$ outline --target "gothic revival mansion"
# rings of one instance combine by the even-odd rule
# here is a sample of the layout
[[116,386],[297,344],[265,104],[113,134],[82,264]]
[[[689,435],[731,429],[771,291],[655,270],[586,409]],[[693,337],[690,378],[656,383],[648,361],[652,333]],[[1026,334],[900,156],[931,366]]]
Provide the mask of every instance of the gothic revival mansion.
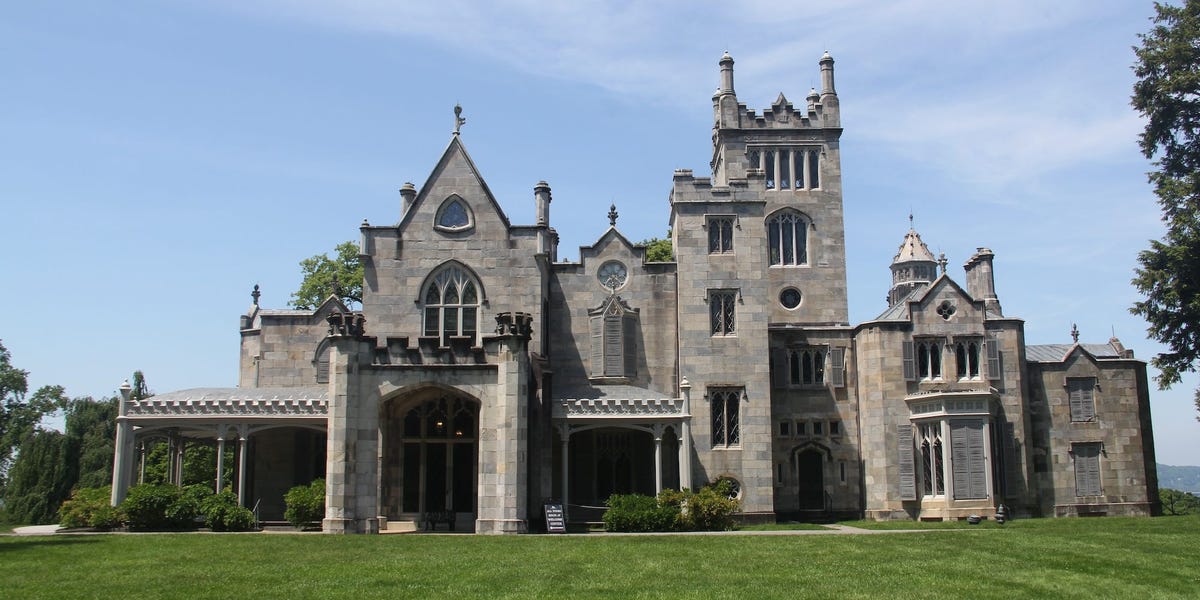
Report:
[[821,87],[795,106],[783,96],[759,113],[737,101],[731,57],[722,56],[714,109],[711,177],[675,170],[669,204],[674,261],[647,263],[646,252],[612,225],[574,259],[562,258],[551,219],[552,189],[543,181],[533,187],[536,223],[512,224],[472,161],[457,129],[423,186],[403,185],[398,223],[360,227],[365,277],[361,310],[351,311],[333,295],[315,311],[268,309],[254,302],[242,319],[239,387],[183,390],[121,404],[114,476],[114,502],[138,479],[139,450],[152,438],[167,438],[176,464],[191,443],[236,448],[234,481],[223,481],[265,520],[282,518],[284,491],[322,476],[327,481],[325,531],[342,533],[408,530],[444,520],[460,531],[515,533],[541,529],[544,503],[562,503],[570,521],[596,521],[609,494],[699,486],[724,478],[734,481],[746,520],[848,517],[937,520],[995,513],[1002,504],[1014,516],[1147,515],[1159,510],[1146,367],[1114,338],[1106,343],[1025,344],[1022,320],[1005,314],[994,286],[992,251],[979,247],[959,272],[931,253],[916,231],[898,231],[887,306],[870,322],[849,323],[839,138],[842,131],[831,56],[819,60]]

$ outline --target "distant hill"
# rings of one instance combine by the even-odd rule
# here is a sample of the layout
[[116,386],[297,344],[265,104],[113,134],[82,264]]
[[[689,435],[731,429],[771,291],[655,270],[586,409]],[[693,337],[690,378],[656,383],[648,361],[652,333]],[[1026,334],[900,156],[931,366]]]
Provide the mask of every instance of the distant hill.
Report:
[[1200,494],[1200,467],[1194,466],[1176,466],[1157,464],[1157,469],[1160,488],[1168,488]]

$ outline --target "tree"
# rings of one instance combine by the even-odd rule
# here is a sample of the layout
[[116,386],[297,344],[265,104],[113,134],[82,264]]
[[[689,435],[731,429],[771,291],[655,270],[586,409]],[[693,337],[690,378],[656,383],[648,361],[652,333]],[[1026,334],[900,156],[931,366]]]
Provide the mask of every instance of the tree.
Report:
[[1162,509],[1164,515],[1184,515],[1200,513],[1200,498],[1195,495],[1188,492],[1166,488],[1162,488],[1159,490]]
[[66,405],[66,396],[61,386],[43,386],[26,400],[28,372],[12,366],[9,352],[0,342],[0,495],[5,495],[9,470],[23,442],[35,432],[43,417]]
[[65,429],[69,444],[68,460],[75,464],[77,476],[73,483],[77,487],[88,488],[108,485],[111,481],[114,452],[114,445],[118,407],[116,398],[96,401],[89,397],[71,400],[65,411]]
[[670,262],[674,260],[672,243],[671,240],[672,234],[669,229],[664,238],[659,238],[655,237],[638,242],[638,245],[646,247],[646,262]]
[[10,477],[5,493],[5,517],[8,522],[41,524],[56,523],[60,504],[68,498],[76,477],[75,467],[69,459],[70,440],[61,432],[38,429],[25,438],[11,470]]
[[359,256],[359,246],[350,240],[336,246],[334,252],[336,256],[332,258],[325,254],[318,254],[299,262],[304,276],[299,289],[293,294],[290,303],[294,308],[311,310],[316,308],[332,294],[336,293],[348,307],[355,303],[361,304],[363,291],[364,269]]
[[[1145,157],[1154,160],[1155,170],[1147,174],[1163,214],[1166,232],[1161,240],[1151,240],[1149,249],[1141,251],[1133,283],[1145,299],[1134,304],[1130,311],[1147,319],[1149,335],[1169,348],[1150,361],[1161,372],[1155,379],[1162,390],[1180,381],[1183,373],[1195,371],[1200,357],[1200,0],[1186,0],[1182,7],[1155,3],[1156,14],[1150,32],[1138,36],[1142,45],[1134,48],[1137,59],[1133,68],[1138,79],[1133,89],[1132,106],[1148,119],[1138,142]],[[1200,411],[1200,390],[1196,390],[1195,405]]]

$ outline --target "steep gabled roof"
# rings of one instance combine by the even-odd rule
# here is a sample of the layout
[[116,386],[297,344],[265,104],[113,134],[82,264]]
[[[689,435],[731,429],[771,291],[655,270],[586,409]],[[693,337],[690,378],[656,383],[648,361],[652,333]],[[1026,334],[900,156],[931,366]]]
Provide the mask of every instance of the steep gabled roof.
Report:
[[434,183],[443,172],[454,157],[456,153],[461,155],[472,175],[480,185],[486,197],[507,229],[512,225],[474,163],[461,140],[459,134],[454,134],[441,157],[420,189],[412,204],[407,210],[397,226],[402,229],[409,223],[417,211],[415,209],[425,201]]

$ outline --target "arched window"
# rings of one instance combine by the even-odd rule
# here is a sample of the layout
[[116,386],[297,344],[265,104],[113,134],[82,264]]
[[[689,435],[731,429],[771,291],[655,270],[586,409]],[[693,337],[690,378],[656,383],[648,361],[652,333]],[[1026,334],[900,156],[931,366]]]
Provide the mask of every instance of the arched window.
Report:
[[771,218],[768,222],[769,261],[771,265],[808,265],[807,246],[807,238],[808,222],[805,217],[795,212],[785,211]]
[[472,216],[469,207],[458,195],[452,195],[444,201],[437,214],[436,221],[436,227],[443,230],[454,231],[461,231],[472,227]]
[[479,300],[478,286],[466,271],[457,266],[449,266],[438,273],[429,281],[422,295],[424,307],[424,337],[438,337],[442,346],[448,346],[451,337],[469,337],[472,344],[477,343]]

